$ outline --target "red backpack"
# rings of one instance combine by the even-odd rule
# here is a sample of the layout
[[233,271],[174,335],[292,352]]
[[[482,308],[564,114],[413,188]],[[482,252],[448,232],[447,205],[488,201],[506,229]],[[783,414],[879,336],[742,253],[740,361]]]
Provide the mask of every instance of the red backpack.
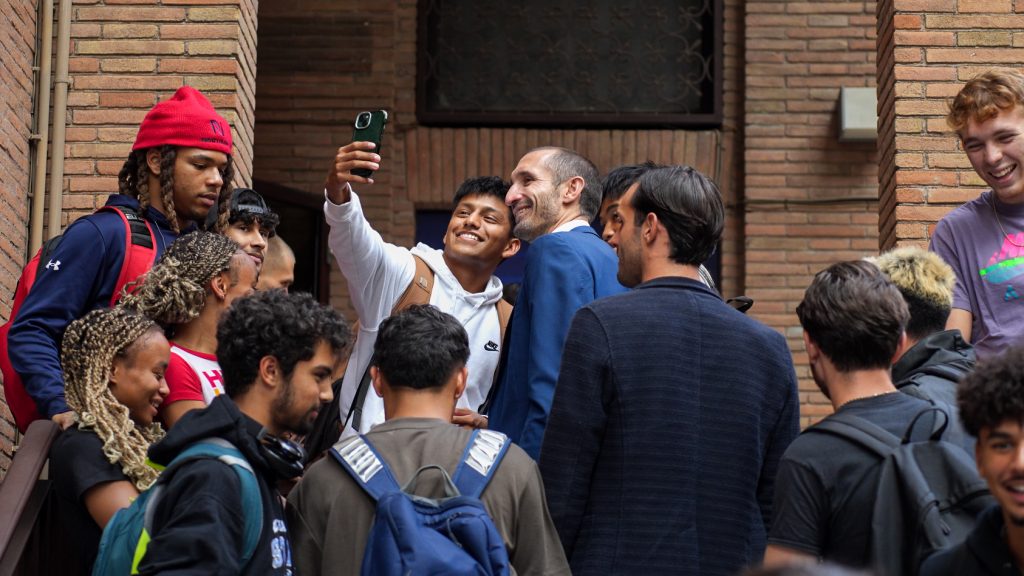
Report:
[[[21,305],[27,296],[40,272],[39,268],[41,260],[48,260],[47,266],[54,264],[49,260],[64,236],[59,235],[47,241],[24,268],[17,285],[8,322],[0,328],[0,372],[3,376],[3,385],[7,403],[14,417],[18,428],[23,434],[33,421],[43,419],[34,401],[25,390],[22,380],[11,364],[8,351],[8,333],[17,316]],[[122,289],[130,282],[136,279],[151,268],[156,258],[156,243],[150,223],[132,209],[127,207],[104,206],[97,211],[113,212],[119,215],[125,227],[125,255],[110,303],[112,307],[121,297]]]

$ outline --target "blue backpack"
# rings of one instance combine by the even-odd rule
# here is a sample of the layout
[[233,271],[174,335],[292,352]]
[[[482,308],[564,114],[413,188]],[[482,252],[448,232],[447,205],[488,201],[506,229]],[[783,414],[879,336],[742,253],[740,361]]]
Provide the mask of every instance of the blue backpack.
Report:
[[[473,433],[454,474],[454,481],[442,467],[433,465],[420,468],[404,487],[400,487],[384,461],[366,437],[360,436],[344,446],[336,446],[329,452],[377,503],[375,520],[369,534],[361,569],[362,576],[448,574],[509,575],[510,568],[507,550],[492,520],[479,498],[508,448],[510,441],[501,433],[478,429]],[[435,500],[414,495],[416,481],[421,473],[430,469],[440,470],[445,486],[445,497]]]
[[261,535],[263,522],[262,501],[259,487],[254,471],[241,452],[229,442],[221,438],[206,438],[192,445],[177,455],[163,471],[155,484],[136,498],[129,507],[118,510],[107,524],[103,532],[96,561],[93,566],[93,576],[122,576],[138,574],[138,566],[145,554],[151,538],[153,516],[165,486],[177,470],[187,463],[201,458],[214,458],[231,466],[239,476],[245,518],[243,555],[241,564],[245,565],[253,555]]

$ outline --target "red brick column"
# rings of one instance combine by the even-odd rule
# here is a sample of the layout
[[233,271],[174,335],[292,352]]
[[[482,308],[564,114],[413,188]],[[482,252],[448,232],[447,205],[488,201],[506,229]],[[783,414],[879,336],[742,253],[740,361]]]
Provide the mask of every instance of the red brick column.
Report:
[[76,2],[73,14],[64,199],[65,224],[103,204],[107,194],[117,191],[117,174],[133,143],[138,125],[150,107],[185,84],[201,89],[232,126],[236,184],[251,183],[256,54],[256,0],[108,0],[100,2]]
[[[0,182],[0,319],[6,321],[10,308],[10,301],[27,249],[28,190],[30,175],[29,139],[31,134],[32,110],[33,63],[37,14],[36,2],[15,2],[6,4],[4,16],[0,20],[0,37],[5,39],[0,45],[0,68],[3,80],[0,84]],[[0,389],[0,481],[10,464],[15,433],[13,422]]]
[[880,0],[879,5],[879,37],[886,39],[879,44],[880,146],[885,151],[880,160],[880,241],[883,248],[906,244],[926,245],[936,222],[954,207],[977,196],[984,188],[944,120],[949,101],[966,81],[979,72],[994,66],[1024,67],[1024,39],[1019,31],[1024,28],[1024,3],[1007,0]]

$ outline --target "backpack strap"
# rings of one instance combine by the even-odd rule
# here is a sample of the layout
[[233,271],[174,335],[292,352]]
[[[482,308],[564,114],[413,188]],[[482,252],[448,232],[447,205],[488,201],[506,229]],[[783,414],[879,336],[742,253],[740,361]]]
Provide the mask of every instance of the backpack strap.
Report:
[[375,502],[380,500],[385,494],[401,491],[401,487],[396,481],[384,460],[365,436],[360,435],[347,443],[341,442],[334,445],[329,451],[332,455]]
[[413,254],[415,268],[413,280],[397,301],[390,314],[393,315],[413,305],[417,305],[428,304],[431,296],[435,278],[434,272],[421,257]]
[[137,548],[133,564],[133,573],[145,552],[152,529],[153,518],[157,501],[161,498],[164,486],[168,483],[175,472],[189,462],[206,458],[216,459],[230,466],[236,473],[240,481],[242,503],[245,521],[242,554],[240,565],[245,566],[253,557],[263,529],[263,503],[255,473],[252,467],[238,448],[224,438],[213,437],[203,439],[193,444],[178,454],[161,474],[147,503],[144,518],[144,532]]
[[100,208],[97,212],[113,212],[119,215],[125,227],[125,255],[118,278],[115,285],[110,305],[114,306],[120,298],[124,287],[150,269],[156,260],[157,250],[157,245],[150,222],[143,217],[133,208],[107,205]]
[[463,453],[452,480],[462,495],[479,498],[486,487],[508,449],[510,442],[507,436],[497,431],[480,429],[474,431]]
[[[434,272],[421,257],[413,254],[415,269],[413,279],[398,299],[391,312],[392,316],[409,307],[415,305],[429,304],[435,278]],[[369,369],[367,365],[361,378],[344,423],[341,428],[343,431],[350,421],[354,431],[360,432],[362,410],[366,395],[370,387],[371,381]]]
[[830,416],[805,431],[811,433],[826,433],[843,438],[861,446],[883,458],[887,456],[900,445],[900,438],[867,420],[851,414],[839,412]]
[[497,310],[499,322],[499,331],[502,341],[502,345],[504,345],[505,335],[507,328],[513,309],[513,305],[512,305],[503,299],[499,299],[495,305]]

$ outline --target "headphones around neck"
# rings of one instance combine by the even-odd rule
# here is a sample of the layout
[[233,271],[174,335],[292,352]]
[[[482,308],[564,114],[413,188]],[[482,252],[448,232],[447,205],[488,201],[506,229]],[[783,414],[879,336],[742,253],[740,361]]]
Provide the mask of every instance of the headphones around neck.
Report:
[[262,428],[256,437],[262,454],[273,472],[278,478],[283,480],[295,478],[302,475],[307,454],[301,445],[290,440],[284,439],[269,433],[266,429]]

